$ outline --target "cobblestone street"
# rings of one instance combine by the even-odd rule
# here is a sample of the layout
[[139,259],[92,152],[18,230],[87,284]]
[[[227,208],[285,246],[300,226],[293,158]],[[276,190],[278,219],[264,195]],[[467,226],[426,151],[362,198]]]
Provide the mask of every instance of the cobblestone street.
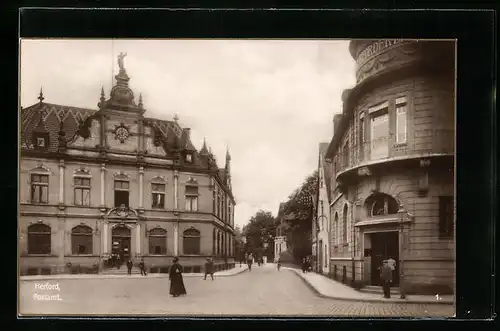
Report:
[[[169,278],[156,278],[76,279],[21,281],[20,288],[20,314],[25,315],[86,315],[90,314],[105,315],[225,315],[287,315],[322,316],[454,316],[454,307],[450,305],[389,303],[373,303],[340,301],[318,297],[304,282],[301,278],[289,270],[278,271],[271,265],[260,267],[255,265],[251,272],[247,271],[236,276],[220,277],[213,281],[199,277],[185,277],[184,280],[188,293],[186,297],[172,298],[169,294]],[[43,301],[34,299],[35,294],[59,294],[59,301]],[[38,284],[59,284],[59,291],[40,289]]]

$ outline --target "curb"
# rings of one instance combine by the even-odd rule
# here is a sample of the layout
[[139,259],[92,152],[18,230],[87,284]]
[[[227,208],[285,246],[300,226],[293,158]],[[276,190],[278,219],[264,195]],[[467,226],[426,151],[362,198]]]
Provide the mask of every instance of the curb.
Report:
[[306,285],[309,288],[318,296],[322,298],[334,300],[356,302],[366,302],[388,304],[400,303],[407,304],[424,304],[447,305],[455,305],[451,302],[441,301],[422,301],[407,299],[396,299],[392,301],[388,301],[382,298],[378,299],[379,298],[371,298],[361,299],[341,297],[337,297],[323,294],[307,280],[303,277],[297,272],[291,269],[284,269],[290,271],[302,280]]
[[[76,275],[73,277],[57,277],[57,275],[51,276],[20,276],[19,279],[21,281],[33,281],[56,280],[61,280],[65,279],[69,280],[86,279],[132,279],[130,278],[136,279],[159,278],[169,278],[168,274],[148,274],[148,276],[144,276],[135,274],[130,276],[125,274],[123,275],[110,275],[97,274],[84,277],[80,275]],[[230,277],[235,276],[247,271],[247,268],[241,268],[243,269],[231,274],[214,274],[214,277]],[[195,274],[191,273],[186,273],[188,274],[183,274],[183,277],[188,278],[193,278],[197,277],[201,278],[204,277],[204,273]]]

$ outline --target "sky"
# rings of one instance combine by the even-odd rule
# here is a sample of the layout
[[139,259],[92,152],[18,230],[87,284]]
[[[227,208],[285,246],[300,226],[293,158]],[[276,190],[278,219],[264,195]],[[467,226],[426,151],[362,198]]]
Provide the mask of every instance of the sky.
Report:
[[230,149],[233,193],[236,199],[235,224],[243,227],[257,211],[262,209],[276,215],[280,204],[317,168],[319,143],[331,141],[333,133],[333,115],[341,112],[341,91],[355,86],[355,64],[348,50],[348,41],[342,40],[118,40],[53,40],[21,40],[21,107],[27,107],[38,102],[37,98],[42,86],[45,102],[71,106],[96,109],[102,86],[108,96],[118,70],[117,55],[125,51],[125,67],[130,78],[129,84],[136,96],[142,93],[146,116],[169,120],[178,113],[180,127],[190,127],[193,145],[200,150],[204,137],[216,157],[219,167],[224,167],[226,148]]

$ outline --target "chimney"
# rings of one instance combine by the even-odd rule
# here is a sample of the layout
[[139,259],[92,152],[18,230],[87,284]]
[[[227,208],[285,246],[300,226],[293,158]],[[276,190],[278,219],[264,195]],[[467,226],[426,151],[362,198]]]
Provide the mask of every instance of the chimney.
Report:
[[185,133],[186,139],[189,140],[190,140],[190,130],[192,129],[188,128],[183,128],[183,130]]
[[338,127],[343,116],[342,114],[335,114],[333,118],[333,135],[334,137],[338,129]]

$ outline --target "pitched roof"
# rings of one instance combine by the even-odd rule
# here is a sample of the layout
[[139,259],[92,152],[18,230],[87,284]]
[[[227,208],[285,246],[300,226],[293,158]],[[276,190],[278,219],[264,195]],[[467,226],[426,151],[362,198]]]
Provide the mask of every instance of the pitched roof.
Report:
[[71,140],[78,129],[79,125],[95,112],[95,110],[41,102],[26,108],[21,111],[21,136],[20,134],[21,145],[24,148],[33,149],[33,144],[32,137],[35,130],[39,133],[42,129],[49,134],[49,145],[48,150],[51,152],[56,152],[58,148],[58,142],[60,125],[63,121],[63,129],[65,132],[67,143]]

